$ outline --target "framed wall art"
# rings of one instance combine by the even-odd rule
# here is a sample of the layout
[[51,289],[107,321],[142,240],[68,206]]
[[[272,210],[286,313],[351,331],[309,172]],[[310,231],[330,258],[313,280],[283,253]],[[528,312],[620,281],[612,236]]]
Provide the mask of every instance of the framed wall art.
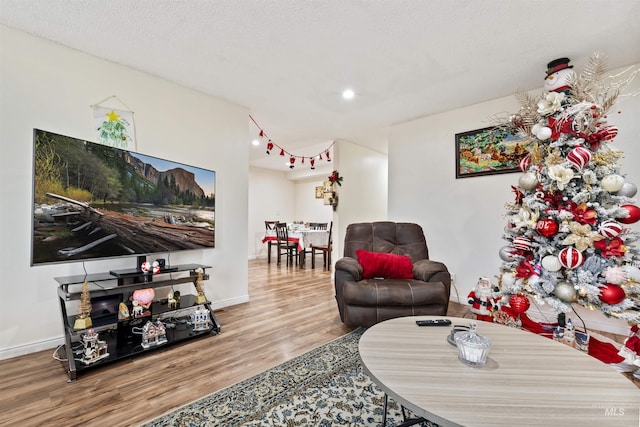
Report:
[[456,152],[456,179],[470,177],[517,172],[519,161],[528,153],[528,149],[522,142],[520,137],[500,128],[489,127],[455,134]]
[[316,186],[315,189],[315,198],[317,199],[321,199],[324,197],[323,186]]

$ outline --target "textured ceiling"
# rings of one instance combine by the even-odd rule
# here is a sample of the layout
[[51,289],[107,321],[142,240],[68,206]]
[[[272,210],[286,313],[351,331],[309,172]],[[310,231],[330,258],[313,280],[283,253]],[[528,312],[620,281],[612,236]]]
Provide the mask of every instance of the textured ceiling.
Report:
[[[0,23],[247,107],[251,115],[275,143],[298,155],[315,155],[336,139],[344,139],[385,152],[388,125],[473,104],[542,86],[546,63],[558,57],[569,56],[578,69],[595,50],[606,54],[610,69],[640,62],[640,0],[447,0],[324,0],[320,1],[266,0],[0,0]],[[287,170],[279,156],[266,156],[264,146],[250,149],[253,165]],[[340,91],[348,85],[357,93],[350,103],[341,99]]]

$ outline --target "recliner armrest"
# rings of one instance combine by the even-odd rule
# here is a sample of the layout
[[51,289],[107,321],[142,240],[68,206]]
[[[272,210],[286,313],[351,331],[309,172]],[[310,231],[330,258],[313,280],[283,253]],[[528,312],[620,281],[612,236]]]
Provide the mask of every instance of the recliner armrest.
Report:
[[356,259],[349,257],[343,257],[336,262],[335,266],[335,270],[343,271],[353,277],[353,281],[359,281],[363,279],[363,268]]
[[448,273],[448,269],[443,263],[426,259],[422,259],[415,262],[413,266],[413,273],[415,279],[420,280],[427,282],[431,281],[432,277],[439,273]]

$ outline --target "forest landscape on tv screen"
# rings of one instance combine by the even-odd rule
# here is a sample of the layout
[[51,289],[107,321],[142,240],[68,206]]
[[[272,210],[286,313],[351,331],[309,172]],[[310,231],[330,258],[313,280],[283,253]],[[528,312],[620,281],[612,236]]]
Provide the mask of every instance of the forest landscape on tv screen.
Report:
[[213,248],[215,244],[215,172],[177,162],[149,156],[50,132],[34,129],[33,219],[31,265],[163,253],[187,250]]

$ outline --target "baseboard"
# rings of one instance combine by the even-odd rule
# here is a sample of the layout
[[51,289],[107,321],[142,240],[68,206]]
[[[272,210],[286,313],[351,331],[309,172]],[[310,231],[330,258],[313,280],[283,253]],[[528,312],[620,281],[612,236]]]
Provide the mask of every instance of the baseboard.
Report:
[[244,303],[249,302],[249,295],[244,295],[237,297],[220,301],[212,302],[211,305],[212,310],[219,310],[228,307],[238,305]]
[[0,350],[0,360],[9,359],[15,357],[21,356],[50,349],[52,352],[57,347],[64,344],[64,337],[61,335],[58,337],[47,340],[29,344],[22,345]]

